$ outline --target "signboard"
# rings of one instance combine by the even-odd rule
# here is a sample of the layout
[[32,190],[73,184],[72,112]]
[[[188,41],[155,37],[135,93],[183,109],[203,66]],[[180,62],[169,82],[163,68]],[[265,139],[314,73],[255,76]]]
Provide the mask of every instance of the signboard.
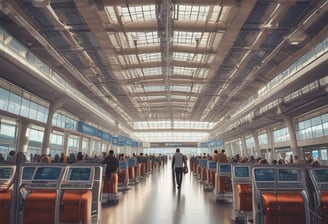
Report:
[[112,144],[117,145],[118,145],[118,137],[112,137]]
[[85,134],[93,136],[97,136],[97,130],[96,128],[84,123],[80,122],[78,124],[78,131]]

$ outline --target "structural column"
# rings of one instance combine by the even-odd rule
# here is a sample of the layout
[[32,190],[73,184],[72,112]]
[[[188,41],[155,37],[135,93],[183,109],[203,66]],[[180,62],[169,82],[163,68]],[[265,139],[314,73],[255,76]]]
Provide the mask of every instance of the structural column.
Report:
[[248,157],[248,155],[246,143],[245,136],[243,136],[240,138],[241,142],[241,147],[242,155]]
[[92,153],[93,141],[90,137],[88,140],[87,149],[87,153],[90,158],[93,156]]
[[69,132],[65,132],[64,135],[63,151],[64,155],[67,156],[68,156],[69,148],[69,143],[68,145],[70,133]]
[[291,117],[284,115],[282,115],[286,124],[287,125],[290,138],[290,147],[293,154],[293,159],[294,163],[299,163],[299,158],[300,150],[298,148],[297,142],[295,129],[293,121]]
[[83,136],[80,136],[79,138],[78,151],[78,152],[82,152],[83,150],[82,151],[83,145]]
[[47,122],[44,131],[42,146],[42,150],[41,154],[45,154],[47,155],[49,154],[50,142],[50,137],[52,130],[52,122],[53,116],[58,108],[59,108],[59,104],[55,103],[50,105],[48,115]]
[[252,132],[252,136],[254,141],[254,150],[253,155],[255,158],[258,157],[259,153],[260,155],[260,150],[258,137],[258,133],[256,132]]
[[18,138],[17,147],[17,151],[15,152],[23,152],[24,154],[27,152],[28,142],[29,141],[28,132],[29,125],[30,125],[28,121],[24,119],[20,119],[18,123],[18,133],[17,140]]

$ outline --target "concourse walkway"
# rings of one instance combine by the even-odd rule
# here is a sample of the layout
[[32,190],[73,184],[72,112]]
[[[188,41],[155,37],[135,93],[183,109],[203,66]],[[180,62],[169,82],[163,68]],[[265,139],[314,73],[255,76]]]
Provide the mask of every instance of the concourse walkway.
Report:
[[232,203],[222,203],[216,202],[216,198],[213,192],[205,192],[201,183],[193,175],[190,171],[184,177],[182,187],[179,192],[172,180],[171,161],[168,161],[168,164],[160,170],[154,170],[152,174],[145,178],[125,192],[120,192],[120,198],[118,204],[103,204],[102,211],[102,224],[109,224],[115,223],[128,224],[197,224],[201,223],[212,224],[223,224],[232,223],[231,218]]

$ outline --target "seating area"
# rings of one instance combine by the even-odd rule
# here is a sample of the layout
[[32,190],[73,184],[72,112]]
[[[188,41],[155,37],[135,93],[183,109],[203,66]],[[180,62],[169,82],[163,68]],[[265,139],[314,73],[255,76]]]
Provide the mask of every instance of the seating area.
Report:
[[306,204],[302,195],[298,192],[278,192],[280,193],[272,192],[262,192],[261,195],[264,211],[263,210],[264,216],[264,223],[269,224],[274,224],[279,223],[284,224],[288,224],[293,222],[301,224],[303,223],[305,224],[307,219],[306,214]]
[[[3,223],[42,224],[46,223],[53,224],[67,224],[78,223],[82,224],[99,223],[92,220],[100,220],[101,208],[101,198],[100,196],[102,184],[98,184],[102,181],[102,166],[91,164],[76,164],[72,165],[56,164],[26,163],[21,165],[20,169],[16,170],[17,179],[13,182],[9,179],[14,177],[15,172],[11,172],[7,180],[1,178],[2,186],[8,188],[0,193],[0,205],[2,208],[0,211],[0,217]],[[4,165],[0,167],[0,174],[2,169],[8,169],[8,166]],[[12,183],[12,185],[5,186],[3,183]]]
[[[232,192],[232,217],[233,221],[240,223],[273,224],[301,223],[308,224],[328,224],[328,167],[323,166],[315,168],[305,164],[281,165],[258,164],[242,163],[217,163],[217,168],[215,174],[215,185],[213,192],[221,198],[227,199],[230,195],[226,193]],[[208,182],[204,183],[201,178],[200,171],[202,166],[203,160],[191,161],[191,166],[195,176],[201,184],[210,184],[210,180],[209,176],[211,169],[207,168],[208,176]]]

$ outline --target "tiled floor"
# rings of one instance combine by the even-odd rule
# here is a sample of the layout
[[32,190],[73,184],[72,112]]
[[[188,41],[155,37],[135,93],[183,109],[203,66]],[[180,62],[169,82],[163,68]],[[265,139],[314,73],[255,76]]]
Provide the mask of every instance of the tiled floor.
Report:
[[178,191],[172,180],[172,173],[169,162],[168,165],[160,170],[156,170],[150,175],[128,190],[124,192],[120,192],[120,198],[118,204],[103,204],[102,215],[102,223],[105,224],[191,224],[222,224],[231,223],[231,215],[232,203],[218,203],[213,192],[205,192],[201,183],[190,173],[184,175],[182,187],[180,191]]

